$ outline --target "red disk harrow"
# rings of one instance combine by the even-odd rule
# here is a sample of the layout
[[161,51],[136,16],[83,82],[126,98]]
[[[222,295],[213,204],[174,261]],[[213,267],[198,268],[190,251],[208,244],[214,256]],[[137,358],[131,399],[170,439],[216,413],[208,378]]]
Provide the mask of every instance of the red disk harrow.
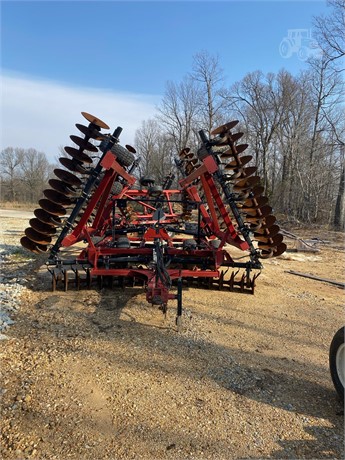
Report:
[[[138,165],[134,148],[128,145],[124,147],[118,143],[122,128],[117,127],[113,134],[100,132],[109,129],[108,125],[93,115],[82,112],[89,125],[75,124],[84,137],[72,135],[71,139],[78,148],[64,147],[69,156],[59,158],[63,168],[55,169],[56,178],[49,180],[50,189],[43,191],[44,197],[39,202],[40,207],[34,211],[35,215],[21,240],[22,246],[35,253],[49,253],[47,267],[52,276],[53,291],[61,284],[65,290],[73,283],[78,290],[83,284],[90,288],[95,279],[100,287],[139,285],[145,287],[147,300],[166,312],[168,300],[177,299],[177,323],[182,319],[182,290],[185,285],[254,293],[255,281],[262,267],[260,260],[281,255],[287,249],[265,196],[254,166],[249,166],[252,157],[243,153],[248,145],[237,143],[244,133],[232,132],[238,122],[233,121],[215,129],[209,138],[204,131],[199,131],[200,147],[195,154],[188,148],[183,149],[175,159],[176,171],[181,178],[175,190],[171,188],[176,176],[170,171],[162,185],[157,185],[151,177],[136,178],[133,174]],[[68,260],[63,249],[77,244],[78,255]]]

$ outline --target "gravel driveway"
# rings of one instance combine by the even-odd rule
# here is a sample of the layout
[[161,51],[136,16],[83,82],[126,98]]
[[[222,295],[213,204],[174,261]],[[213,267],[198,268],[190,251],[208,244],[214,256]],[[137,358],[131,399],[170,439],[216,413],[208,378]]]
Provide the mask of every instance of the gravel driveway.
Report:
[[343,323],[343,290],[329,284],[288,274],[289,269],[343,281],[344,252],[335,233],[326,233],[328,243],[321,245],[319,254],[290,254],[281,258],[265,261],[265,268],[258,279],[255,296],[191,288],[184,291],[183,330],[177,333],[175,326],[175,305],[171,302],[166,320],[160,311],[148,305],[141,289],[51,292],[49,278],[44,270],[37,270],[44,260],[20,249],[19,240],[30,216],[11,216],[0,211],[0,242],[2,267],[0,293],[6,290],[17,297],[5,294],[8,317],[15,321],[3,328],[0,344],[1,358],[0,457],[6,459],[171,459],[182,460],[186,459],[299,458],[343,458],[343,408],[334,390],[328,370],[328,350],[333,334]]

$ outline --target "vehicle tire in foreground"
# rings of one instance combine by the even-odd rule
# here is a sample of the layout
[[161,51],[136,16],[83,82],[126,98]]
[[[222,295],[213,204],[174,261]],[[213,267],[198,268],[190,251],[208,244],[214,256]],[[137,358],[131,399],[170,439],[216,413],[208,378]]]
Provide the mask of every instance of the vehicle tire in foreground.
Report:
[[344,332],[344,327],[340,328],[334,336],[330,346],[329,357],[330,372],[335,388],[341,399],[344,399],[345,370],[345,355]]

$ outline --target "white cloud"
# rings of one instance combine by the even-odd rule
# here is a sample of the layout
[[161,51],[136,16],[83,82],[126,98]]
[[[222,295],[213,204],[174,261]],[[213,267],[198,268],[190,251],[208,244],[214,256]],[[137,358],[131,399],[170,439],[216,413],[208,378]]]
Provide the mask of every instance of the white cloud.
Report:
[[46,154],[51,163],[59,154],[59,146],[71,145],[70,134],[81,135],[74,123],[89,124],[79,112],[84,111],[92,114],[101,119],[109,125],[112,133],[117,126],[124,128],[119,140],[121,144],[133,144],[135,132],[140,126],[142,121],[152,117],[155,112],[155,105],[159,102],[160,96],[125,93],[102,89],[83,87],[75,87],[56,82],[29,78],[20,76],[4,75],[2,79],[1,116],[1,128],[0,149],[11,147],[33,148]]

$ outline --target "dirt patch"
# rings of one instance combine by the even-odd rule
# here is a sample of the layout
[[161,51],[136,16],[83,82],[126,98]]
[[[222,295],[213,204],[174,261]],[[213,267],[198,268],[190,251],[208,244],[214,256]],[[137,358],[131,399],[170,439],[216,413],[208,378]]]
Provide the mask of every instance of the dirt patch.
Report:
[[[50,277],[34,270],[41,261],[20,259],[2,267],[3,276],[26,278],[26,289],[13,325],[6,332],[9,338],[1,342],[1,457],[7,459],[37,458],[44,459],[203,459],[276,458],[343,458],[343,421],[342,408],[332,384],[328,368],[328,351],[333,335],[343,324],[344,291],[329,284],[288,274],[288,270],[305,272],[343,282],[344,253],[338,234],[328,233],[318,254],[295,254],[266,261],[254,295],[189,288],[184,291],[183,329],[177,333],[175,325],[175,306],[171,302],[166,320],[160,311],[147,304],[141,289],[50,292]],[[2,236],[19,247],[18,236],[27,225],[26,221],[1,218]]]

